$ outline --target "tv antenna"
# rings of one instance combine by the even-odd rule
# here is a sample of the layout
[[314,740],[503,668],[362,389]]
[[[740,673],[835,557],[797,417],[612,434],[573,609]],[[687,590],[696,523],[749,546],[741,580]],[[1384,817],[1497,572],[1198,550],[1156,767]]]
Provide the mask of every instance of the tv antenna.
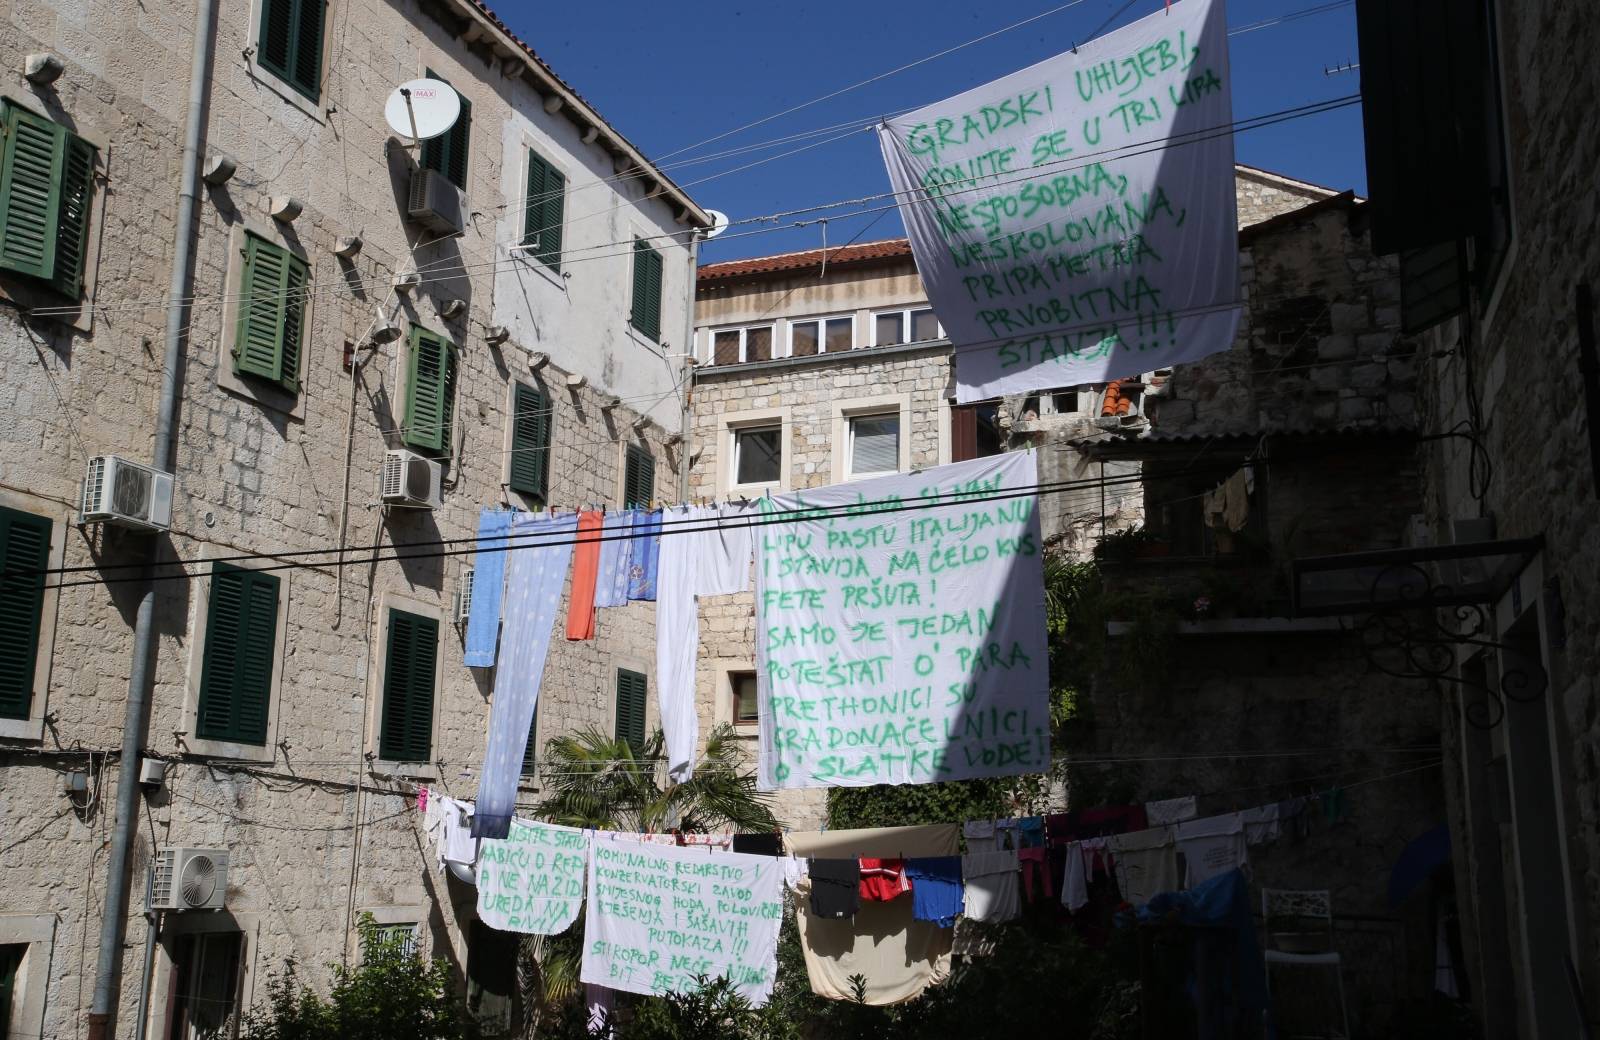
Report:
[[440,136],[450,130],[459,118],[461,110],[461,98],[450,85],[442,81],[429,78],[420,78],[403,83],[389,94],[385,108],[386,122],[395,133],[410,138],[413,145]]

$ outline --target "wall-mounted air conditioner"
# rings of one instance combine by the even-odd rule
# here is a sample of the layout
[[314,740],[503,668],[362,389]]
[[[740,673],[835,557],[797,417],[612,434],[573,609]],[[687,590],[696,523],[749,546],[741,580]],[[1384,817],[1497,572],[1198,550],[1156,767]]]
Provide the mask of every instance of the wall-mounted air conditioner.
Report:
[[105,522],[147,530],[165,530],[170,527],[174,478],[171,474],[115,456],[107,455],[90,458],[84,483],[80,518],[81,522]]
[[408,201],[408,215],[410,219],[440,233],[458,233],[464,230],[466,209],[464,193],[445,176],[435,171],[419,167],[412,172]]
[[469,620],[475,572],[475,568],[465,568],[460,575],[454,596],[453,611],[453,616],[457,624],[466,624]]
[[151,909],[170,910],[221,909],[225,906],[229,852],[217,849],[166,848],[157,852],[153,865]]
[[441,491],[442,465],[436,461],[406,450],[388,450],[383,465],[381,494],[383,502],[428,508],[438,508],[442,503]]

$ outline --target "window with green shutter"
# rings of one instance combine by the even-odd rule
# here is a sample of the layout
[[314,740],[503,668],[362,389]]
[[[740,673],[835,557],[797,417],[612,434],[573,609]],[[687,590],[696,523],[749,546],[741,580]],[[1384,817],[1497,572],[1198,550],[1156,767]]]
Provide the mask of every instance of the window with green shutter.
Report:
[[616,720],[615,739],[626,741],[637,751],[644,746],[647,690],[647,678],[644,674],[630,670],[619,668],[617,672]]
[[655,459],[642,447],[631,444],[627,447],[624,486],[624,508],[647,508],[654,497]]
[[660,252],[650,246],[643,239],[636,239],[633,255],[633,288],[631,322],[636,329],[653,340],[660,340],[660,321],[662,290],[662,257]]
[[196,729],[198,738],[259,745],[266,744],[272,679],[276,662],[276,629],[281,580],[276,575],[247,570],[220,563],[213,565],[210,587]]
[[88,249],[88,229],[97,149],[62,126],[8,100],[4,102],[0,130],[4,135],[0,150],[0,268],[42,280],[63,295],[75,298],[80,294]]
[[514,383],[511,423],[511,453],[508,484],[513,490],[545,500],[548,494],[549,463],[553,424],[552,403],[548,395],[538,388],[521,383]]
[[527,188],[525,203],[523,245],[531,256],[558,272],[560,268],[563,236],[565,176],[535,152],[529,149]]
[[521,776],[530,777],[536,775],[537,755],[537,715],[536,712],[530,724],[521,770]]
[[455,345],[440,335],[413,324],[411,331],[403,440],[408,446],[423,451],[446,455],[450,452],[457,359]]
[[282,247],[247,232],[245,239],[238,318],[233,349],[235,373],[259,377],[279,384],[292,392],[298,392],[302,359],[305,351],[308,267],[303,259]]
[[392,608],[389,612],[378,757],[386,761],[405,762],[425,762],[430,761],[439,623],[436,619]]
[[[459,188],[465,189],[470,139],[471,104],[466,96],[457,91],[460,101],[460,112],[458,118],[447,132],[424,142],[421,160],[421,167],[440,173]],[[429,69],[425,73],[428,78],[448,83],[442,76]]]
[[262,16],[258,42],[257,63],[280,78],[299,93],[313,101],[320,99],[320,79],[326,15],[326,0],[262,0]]
[[0,718],[26,720],[30,716],[39,648],[39,636],[46,576],[40,571],[48,565],[52,524],[48,518],[0,507]]

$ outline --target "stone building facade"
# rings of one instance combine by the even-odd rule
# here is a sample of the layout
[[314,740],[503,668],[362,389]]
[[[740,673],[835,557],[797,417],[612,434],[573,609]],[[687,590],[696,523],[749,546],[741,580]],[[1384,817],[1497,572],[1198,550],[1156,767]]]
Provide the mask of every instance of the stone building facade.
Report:
[[[85,1036],[96,974],[133,641],[145,559],[156,553],[153,676],[144,753],[166,771],[139,796],[114,1036],[134,1035],[145,955],[144,880],[155,848],[227,849],[226,912],[165,914],[144,1003],[151,1036],[188,1036],[217,1017],[186,997],[204,976],[206,1000],[227,1011],[260,998],[266,971],[291,957],[314,983],[359,954],[351,926],[360,913],[415,931],[422,948],[459,968],[492,1028],[505,1022],[505,954],[473,935],[470,889],[436,871],[414,804],[418,784],[470,799],[483,755],[493,671],[467,668],[453,608],[482,506],[621,506],[626,484],[671,499],[678,485],[678,359],[690,316],[690,234],[709,219],[483,6],[471,0],[263,0],[247,4],[8,4],[0,15],[0,79],[9,136],[43,143],[44,168],[24,172],[8,151],[7,185],[43,176],[58,250],[47,271],[28,255],[21,188],[9,195],[7,253],[0,272],[0,501],[8,566],[67,568],[35,586],[8,588],[4,697],[0,707],[0,964],[12,982],[6,1036]],[[204,80],[193,272],[183,312],[171,528],[153,534],[79,519],[87,462],[105,454],[150,464],[162,381],[168,268],[190,237],[176,225],[190,72]],[[633,604],[600,613],[597,639],[554,644],[535,726],[540,737],[616,726],[618,669],[654,672],[653,610]],[[386,92],[425,74],[448,81],[470,107],[440,140],[412,148],[384,124]],[[379,489],[387,452],[400,448],[435,460],[442,487],[434,508],[385,503]],[[223,637],[245,638],[225,606],[240,588],[254,589],[249,668]],[[409,686],[392,676],[404,616],[415,619]],[[346,552],[292,558],[304,565],[269,571],[256,555],[343,546]],[[429,216],[409,218],[418,165],[431,169]],[[262,716],[199,716],[225,701],[223,682]],[[405,740],[391,741],[390,703],[409,711]],[[196,48],[196,12],[212,11],[215,37]],[[535,768],[520,796],[529,805],[541,788]]]
[[[1470,604],[1413,619],[1451,650],[1439,669],[1414,681],[1443,707],[1452,852],[1465,956],[1463,991],[1485,1036],[1552,1037],[1591,1034],[1600,1024],[1600,727],[1596,709],[1600,668],[1600,435],[1600,378],[1593,299],[1600,288],[1600,245],[1595,234],[1600,138],[1573,116],[1600,102],[1600,69],[1566,59],[1600,43],[1600,31],[1580,7],[1548,2],[1464,4],[1437,48],[1414,42],[1389,48],[1412,5],[1360,11],[1364,86],[1375,237],[1403,258],[1405,321],[1421,332],[1418,405],[1421,427],[1438,435],[1423,458],[1427,542],[1468,552],[1468,563],[1425,562],[1434,589],[1489,574]],[[1451,64],[1471,90],[1433,109],[1426,134],[1396,109],[1397,123],[1373,123],[1371,112]],[[1436,173],[1468,170],[1450,198],[1435,197]]]
[[[1046,542],[1073,558],[1099,557],[1104,656],[1062,732],[1068,806],[1198,795],[1201,814],[1221,813],[1280,798],[1312,796],[1309,836],[1252,850],[1254,879],[1260,887],[1331,890],[1353,1026],[1382,1034],[1404,1004],[1431,988],[1438,908],[1431,894],[1391,907],[1382,879],[1408,843],[1437,823],[1442,813],[1437,716],[1428,697],[1374,672],[1342,619],[1292,617],[1289,561],[1300,556],[1401,546],[1421,508],[1416,450],[1416,343],[1400,333],[1398,264],[1372,255],[1365,205],[1356,197],[1240,166],[1237,173],[1244,319],[1232,350],[1108,386],[1049,387],[976,406],[956,407],[949,343],[904,336],[926,301],[904,240],[854,245],[821,253],[789,254],[702,266],[699,276],[691,495],[720,499],[847,480],[862,449],[850,420],[896,417],[901,470],[1006,450],[1038,448]],[[702,724],[737,720],[739,679],[754,669],[754,609],[749,595],[706,601],[699,674]],[[1248,520],[1236,531],[1207,523],[1207,495],[1249,465]],[[822,792],[782,792],[780,817],[802,828],[825,820]],[[810,355],[813,323],[849,317],[854,340]],[[1348,811],[1333,794],[1323,815],[1321,794],[1348,787]]]

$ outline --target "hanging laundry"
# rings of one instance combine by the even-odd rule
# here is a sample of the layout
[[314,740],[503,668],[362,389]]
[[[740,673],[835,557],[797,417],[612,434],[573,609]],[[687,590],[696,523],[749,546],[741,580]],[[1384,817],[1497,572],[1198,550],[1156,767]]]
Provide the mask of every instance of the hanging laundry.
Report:
[[863,858],[859,862],[861,899],[882,902],[892,900],[912,889],[906,876],[903,861],[899,859]]
[[1108,845],[1114,856],[1116,877],[1123,899],[1136,906],[1143,905],[1159,893],[1178,890],[1182,887],[1178,864],[1175,833],[1173,826],[1162,826],[1107,838]]
[[1279,812],[1280,828],[1286,828],[1291,842],[1297,844],[1309,838],[1311,827],[1310,813],[1306,812],[1307,799],[1303,797],[1296,797],[1278,802]]
[[1253,483],[1253,477],[1248,468],[1241,468],[1225,480],[1219,487],[1205,495],[1203,499],[1203,515],[1207,525],[1220,531],[1237,532],[1243,529],[1248,521],[1250,488]]
[[568,928],[576,918],[584,898],[591,832],[581,829],[519,819],[513,820],[506,839],[484,839],[480,844],[477,866],[477,911],[480,920],[497,930],[544,935],[558,934]]
[[1243,820],[1239,812],[1187,821],[1174,826],[1178,849],[1185,857],[1185,887],[1192,888],[1233,869],[1243,869],[1248,865]]
[[691,777],[698,740],[698,713],[695,700],[695,668],[699,645],[697,596],[738,593],[749,589],[753,548],[753,531],[747,521],[754,516],[755,504],[728,504],[709,507],[690,506],[675,510],[670,520],[687,522],[673,529],[660,548],[657,589],[657,680],[661,721],[671,777],[680,784]]
[[1045,823],[1042,816],[1024,817],[1017,821],[1017,829],[1021,839],[1021,848],[1035,848],[1045,846]]
[[963,901],[963,888],[960,856],[946,856],[912,859],[906,861],[906,875],[910,882],[913,900],[913,916],[915,920],[933,922],[941,928],[951,928],[962,911]]
[[960,830],[955,824],[933,824],[891,827],[846,829],[822,831],[791,831],[784,834],[785,846],[792,855],[816,858],[838,858],[891,857],[910,858],[958,855]]
[[714,849],[720,851],[732,851],[741,852],[746,851],[736,847],[734,840],[735,836],[730,833],[704,834],[699,833],[679,833],[675,835],[677,846],[682,847]]
[[433,842],[437,862],[441,872],[447,871],[449,862],[471,865],[476,860],[477,844],[473,837],[474,809],[472,804],[444,796],[435,791],[429,797],[425,828]]
[[587,1011],[587,1028],[589,1037],[609,1037],[613,1035],[613,1017],[615,1009],[615,990],[586,982],[583,986],[585,1003]]
[[976,820],[964,822],[963,829],[967,851],[972,853],[993,851],[997,848],[995,820]]
[[970,853],[962,858],[962,869],[965,891],[964,914],[977,921],[1000,922],[1014,919],[1020,913],[1019,885],[1019,862],[1016,850],[1002,850],[988,853]]
[[1324,817],[1327,823],[1331,826],[1338,823],[1344,816],[1346,808],[1346,793],[1343,788],[1336,786],[1321,793],[1320,800]]
[[1241,811],[1241,815],[1245,828],[1246,844],[1257,845],[1279,838],[1281,825],[1279,804],[1273,803]]
[[536,710],[542,677],[572,550],[569,538],[577,523],[574,516],[522,515],[514,523],[510,534],[523,544],[509,553],[506,604],[505,641],[507,652],[497,667],[491,703],[486,753],[480,773],[474,832],[475,837],[505,838],[509,830],[528,739]]
[[854,916],[860,908],[861,901],[859,860],[853,859],[812,859],[807,867],[811,882],[810,906],[812,914],[823,919],[845,918]]
[[1061,890],[1061,903],[1071,913],[1075,913],[1088,903],[1088,883],[1084,852],[1079,842],[1072,842],[1064,847],[1065,860]]
[[798,891],[801,882],[809,877],[809,861],[803,858],[790,855],[780,855],[778,859],[783,872],[784,885],[792,892]]
[[915,917],[914,900],[864,903],[853,919],[826,919],[811,912],[804,897],[807,884],[815,884],[815,878],[801,883],[796,915],[800,941],[813,993],[830,1000],[854,1001],[853,976],[865,978],[864,1002],[874,1006],[893,1005],[913,999],[949,975],[952,930]]
[[594,600],[595,608],[620,607],[626,605],[634,542],[631,536],[635,519],[635,510],[606,514],[603,522]]
[[1031,903],[1036,901],[1034,884],[1036,877],[1041,884],[1041,889],[1043,897],[1053,897],[1055,892],[1048,861],[1048,850],[1042,847],[1023,848],[1018,853],[1019,867],[1027,901]]
[[778,856],[782,854],[782,835],[777,832],[737,834],[732,836],[732,850],[739,853],[759,855]]
[[1195,795],[1150,802],[1144,804],[1148,826],[1155,827],[1183,822],[1195,818],[1197,814],[1197,800]]
[[1018,849],[1022,848],[1022,842],[1018,820],[1014,818],[1002,818],[994,821],[996,849]]
[[629,569],[627,599],[631,601],[654,601],[656,597],[657,574],[662,518],[662,510],[635,511],[632,531],[633,535]]
[[473,561],[473,579],[463,659],[468,667],[492,667],[495,663],[506,562],[505,546],[516,514],[511,510],[485,508],[480,513]]
[[601,547],[600,537],[604,515],[598,511],[582,511],[577,516],[577,543],[572,555],[572,577],[566,637],[570,641],[593,640],[595,633],[595,597]]

